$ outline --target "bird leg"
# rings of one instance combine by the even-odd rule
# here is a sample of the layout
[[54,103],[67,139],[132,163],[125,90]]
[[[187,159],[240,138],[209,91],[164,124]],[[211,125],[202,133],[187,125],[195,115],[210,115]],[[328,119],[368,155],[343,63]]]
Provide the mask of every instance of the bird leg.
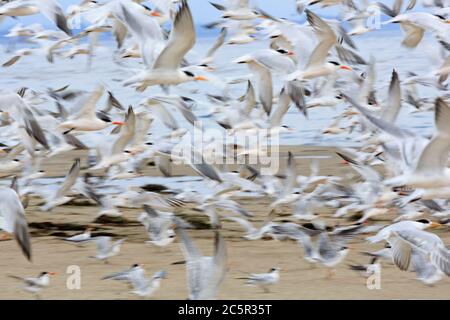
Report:
[[330,280],[336,273],[335,269],[327,268],[327,274],[326,279]]
[[4,233],[0,234],[0,241],[6,241],[14,239],[12,238],[14,237],[10,234],[6,232],[2,232]]
[[311,263],[309,269],[311,270],[315,270],[317,267],[316,263]]

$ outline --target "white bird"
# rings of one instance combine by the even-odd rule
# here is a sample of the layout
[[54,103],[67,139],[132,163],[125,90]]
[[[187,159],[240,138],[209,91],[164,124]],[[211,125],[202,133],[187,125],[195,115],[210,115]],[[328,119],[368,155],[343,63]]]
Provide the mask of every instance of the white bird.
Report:
[[63,11],[60,6],[56,0],[20,0],[16,1],[12,1],[0,7],[0,16],[7,16],[14,17],[34,15],[38,13],[42,13],[44,15],[50,20],[54,22],[58,28],[65,32],[67,35],[71,36],[72,32],[68,27],[66,18]]
[[275,267],[270,269],[268,273],[252,273],[247,277],[237,278],[240,279],[247,279],[246,284],[261,287],[264,291],[266,293],[270,292],[268,287],[275,284],[279,281],[280,277],[279,272],[282,269]]
[[400,25],[405,34],[402,44],[409,48],[415,48],[421,41],[424,35],[425,31],[429,31],[441,41],[447,44],[450,43],[450,27],[447,19],[425,12],[410,12],[398,15],[383,23],[400,23]]
[[83,233],[74,235],[74,236],[69,237],[62,239],[65,241],[74,243],[79,244],[79,243],[83,243],[91,239],[91,234],[92,228],[90,227],[88,227]]
[[31,247],[30,236],[23,206],[16,191],[10,188],[0,187],[0,205],[2,209],[0,211],[0,228],[8,233],[13,234],[23,253],[30,262],[31,260]]
[[271,111],[273,102],[273,95],[272,70],[282,71],[289,74],[295,70],[295,64],[289,57],[292,53],[281,50],[277,51],[269,49],[263,49],[265,50],[260,50],[252,54],[241,57],[235,60],[234,62],[240,64],[247,64],[250,69],[254,74],[258,84],[259,99],[265,111],[269,115]]
[[163,269],[157,272],[148,280],[145,275],[145,271],[142,264],[135,264],[127,270],[111,274],[104,277],[101,279],[104,280],[109,279],[127,282],[133,289],[132,293],[142,297],[149,297],[154,294],[154,292],[158,290],[161,284],[161,280],[166,278],[166,273]]
[[305,10],[308,21],[314,29],[320,40],[310,56],[307,64],[304,70],[299,70],[294,72],[287,76],[288,80],[298,79],[299,80],[304,80],[327,76],[334,73],[339,69],[352,70],[349,66],[343,65],[335,61],[326,61],[329,52],[335,45],[337,41],[336,35],[331,27],[317,15],[309,10]]
[[436,188],[449,186],[450,171],[447,167],[447,159],[450,148],[450,127],[448,124],[450,121],[450,107],[442,98],[437,98],[435,102],[435,122],[436,130],[434,136],[424,147],[415,163],[410,165],[410,170],[398,176],[385,180],[384,184],[388,186],[408,186],[418,188]]
[[120,248],[123,243],[126,239],[124,238],[111,243],[112,239],[111,237],[107,236],[99,236],[91,238],[96,244],[97,248],[97,252],[95,258],[99,260],[103,260],[106,263],[108,263],[108,259],[120,253]]
[[245,230],[245,235],[242,237],[248,240],[258,240],[262,238],[265,234],[269,234],[272,230],[272,226],[276,224],[272,223],[269,223],[265,224],[258,229],[254,227],[252,223],[247,220],[247,219],[239,217],[227,216],[225,219],[239,223]]
[[148,205],[144,205],[144,212],[138,217],[138,221],[142,223],[146,229],[150,239],[150,241],[145,242],[158,246],[162,247],[166,246],[171,243],[175,240],[175,235],[172,227],[173,225],[173,214],[165,214],[156,212],[152,207]]
[[151,68],[157,55],[160,53],[163,48],[163,41],[164,39],[161,27],[155,19],[151,19],[139,10],[139,6],[121,4],[120,6],[116,6],[113,15],[121,21],[139,44],[139,55],[142,57],[143,61],[147,68]]
[[22,281],[24,290],[35,294],[39,299],[39,293],[44,289],[49,286],[50,282],[50,276],[56,275],[56,273],[54,272],[41,272],[38,277],[32,277],[24,278],[12,275],[9,275],[9,277]]
[[91,93],[87,98],[82,101],[78,107],[80,110],[78,113],[72,116],[66,121],[60,124],[59,127],[65,131],[63,132],[80,131],[95,131],[104,129],[111,125],[121,125],[124,123],[120,121],[112,121],[107,117],[102,114],[97,114],[101,116],[101,118],[99,118],[96,113],[96,105],[102,96],[103,96],[104,90],[103,86],[99,86],[96,90]]
[[72,189],[76,182],[79,175],[80,169],[80,159],[76,159],[72,165],[64,180],[62,184],[59,188],[55,190],[51,190],[46,194],[47,190],[40,188],[36,189],[36,192],[41,194],[44,196],[46,203],[40,209],[44,211],[49,211],[55,207],[66,203],[73,199],[67,195]]
[[401,221],[390,225],[386,227],[381,230],[375,235],[367,238],[368,242],[374,243],[379,242],[383,240],[387,240],[391,236],[393,232],[397,232],[405,230],[424,230],[428,228],[435,228],[440,226],[440,223],[433,222],[427,219],[421,219],[416,221]]
[[223,281],[226,273],[226,266],[227,256],[225,242],[222,236],[216,231],[215,233],[214,248],[214,254],[212,257],[202,256],[199,250],[183,228],[179,226],[179,222],[177,221],[177,226],[175,230],[182,243],[180,243],[186,262],[186,266],[188,285],[189,299],[195,300],[202,299],[216,299],[219,288]]
[[161,52],[152,67],[130,78],[123,83],[127,86],[134,84],[138,84],[137,90],[144,91],[148,86],[159,85],[176,85],[184,82],[198,80],[207,80],[202,76],[195,76],[192,72],[180,69],[181,62],[188,51],[194,46],[196,39],[194,24],[191,12],[186,0],[182,0],[181,6],[175,17],[174,24],[167,43],[165,47]]
[[249,8],[249,0],[239,0],[235,1],[231,0],[226,6],[215,3],[210,2],[215,8],[222,12],[222,18],[226,19],[239,20],[252,20],[261,17],[261,14],[256,10]]
[[130,106],[128,109],[125,119],[120,126],[120,131],[117,138],[109,145],[105,145],[104,139],[101,139],[98,146],[98,150],[105,150],[105,152],[101,154],[101,159],[96,166],[89,169],[92,170],[107,169],[112,166],[121,164],[129,159],[133,156],[133,152],[127,149],[128,144],[129,145],[136,133],[136,117],[132,107]]
[[317,241],[316,245],[314,246],[311,240],[310,236],[303,232],[299,232],[298,242],[304,249],[305,259],[309,262],[316,263],[318,262],[324,265],[327,269],[327,278],[331,278],[334,273],[334,267],[343,261],[347,255],[349,251],[348,247],[344,246],[340,240],[336,241],[332,241],[326,232],[321,232]]
[[[392,248],[393,260],[396,265],[402,270],[407,270],[409,267],[411,262],[412,252],[418,250],[416,251],[424,256],[416,256],[415,267],[420,274],[419,268],[423,267],[427,267],[426,262],[428,262],[437,269],[448,276],[450,276],[450,252],[446,247],[442,240],[436,235],[432,233],[417,229],[406,229],[402,230],[394,231],[391,236],[387,239]],[[425,261],[418,261],[417,258],[421,258]]]

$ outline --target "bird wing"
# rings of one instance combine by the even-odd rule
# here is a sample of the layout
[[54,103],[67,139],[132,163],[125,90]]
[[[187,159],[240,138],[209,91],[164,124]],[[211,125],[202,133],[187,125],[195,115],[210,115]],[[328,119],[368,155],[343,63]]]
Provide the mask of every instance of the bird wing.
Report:
[[435,124],[437,131],[431,141],[426,145],[419,158],[416,167],[416,172],[438,174],[444,171],[447,165],[447,160],[450,149],[450,106],[447,105],[443,99],[437,98],[435,102]]
[[414,48],[419,44],[422,39],[424,35],[425,30],[413,24],[408,22],[402,21],[400,25],[405,34],[405,36],[402,42],[403,45],[409,48]]
[[228,216],[224,218],[238,223],[245,229],[246,233],[251,233],[255,231],[256,231],[256,229],[252,224],[252,223],[247,220],[247,219],[239,217]]
[[393,232],[394,236],[391,236],[388,240],[389,244],[391,245],[391,249],[394,263],[396,264],[398,268],[404,271],[408,270],[410,264],[411,258],[412,248],[409,242],[405,241],[402,237],[397,236],[397,233]]
[[58,28],[65,32],[65,33],[71,37],[72,33],[67,24],[67,21],[64,13],[60,6],[56,0],[40,0],[36,1],[41,13],[56,24]]
[[169,129],[176,130],[180,127],[179,126],[176,120],[171,113],[169,109],[158,103],[159,104],[152,104],[152,109],[156,114],[156,115]]
[[83,117],[91,118],[95,118],[96,105],[102,96],[104,92],[104,88],[103,86],[99,86],[86,98],[82,100],[82,101],[77,107],[77,109],[80,108],[80,112],[76,115],[76,118],[85,118]]
[[61,197],[65,195],[72,187],[75,183],[78,177],[80,170],[80,159],[76,159],[72,165],[68,173],[65,178],[65,179],[63,183],[57,192],[55,196],[55,198]]
[[159,215],[150,205],[145,204],[143,207],[148,216],[152,218],[156,218],[160,216]]
[[357,162],[353,159],[348,156],[343,154],[344,153],[337,152],[338,155],[348,163],[352,166],[352,168],[356,171],[367,181],[379,182],[382,180],[380,174],[375,170],[369,166]]
[[205,288],[203,288],[200,297],[202,299],[215,299],[220,285],[223,281],[225,277],[227,269],[227,253],[226,248],[225,241],[218,231],[215,231],[215,237],[214,248],[215,248],[211,266],[212,269]]
[[29,261],[31,258],[31,248],[30,237],[27,223],[25,217],[25,213],[21,202],[16,192],[9,188],[0,188],[0,197],[2,200],[2,205],[0,210],[0,214],[3,216],[4,222],[3,228],[6,232],[13,233],[22,251]]
[[175,17],[173,27],[167,44],[156,60],[153,69],[168,69],[175,70],[179,67],[186,53],[194,46],[196,39],[195,29],[191,12],[186,0],[182,0],[181,6]]
[[291,193],[296,185],[296,180],[297,176],[296,171],[296,163],[295,158],[291,151],[289,151],[288,154],[287,165],[285,174],[286,176],[285,187],[283,191],[283,195],[287,195]]
[[337,254],[337,250],[336,245],[333,245],[333,244],[328,236],[326,232],[322,232],[319,236],[319,239],[317,245],[317,249],[319,254],[322,259],[326,261],[327,260],[333,259],[336,255]]
[[432,233],[421,230],[402,230],[396,232],[396,235],[415,249],[419,250],[423,254],[425,254],[429,256],[432,263],[448,276],[450,275],[450,251],[445,246],[442,240],[436,235]]
[[207,163],[201,154],[194,150],[193,150],[191,159],[189,159],[189,165],[198,173],[203,176],[221,183],[222,181],[216,170],[211,164]]
[[371,114],[367,109],[362,106],[349,96],[345,94],[342,94],[345,99],[354,107],[366,117],[370,122],[372,124],[377,128],[383,131],[396,138],[408,138],[418,136],[414,132],[401,128],[393,124],[376,117]]
[[255,91],[253,86],[250,80],[248,80],[248,84],[246,94],[242,97],[242,101],[244,101],[244,104],[243,111],[245,115],[250,115],[253,109],[256,104],[256,100]]
[[277,107],[270,117],[270,127],[276,127],[281,126],[283,117],[287,112],[290,106],[291,100],[289,96],[286,91],[287,91],[285,87],[283,87],[280,93],[278,101],[278,105]]
[[298,244],[302,246],[304,250],[304,253],[305,257],[309,257],[308,258],[313,256],[314,250],[313,244],[312,244],[310,236],[306,235],[308,234],[303,234],[297,239]]
[[95,241],[97,248],[97,252],[100,254],[105,254],[109,251],[110,247],[111,237],[107,236],[97,236],[99,237],[94,237],[93,240]]
[[289,57],[270,49],[265,49],[267,50],[262,50],[254,54],[255,56],[255,60],[260,64],[264,66],[269,69],[279,72],[286,73],[291,73],[295,71],[296,67],[294,62]]
[[227,30],[226,28],[222,28],[219,36],[214,44],[208,51],[205,58],[212,58],[216,51],[224,44],[226,36],[227,36]]
[[42,145],[45,149],[49,150],[50,148],[49,146],[46,138],[41,127],[31,111],[27,108],[23,108],[22,110],[23,114],[23,118],[25,127],[27,133]]
[[186,260],[188,261],[192,261],[199,260],[201,257],[201,253],[193,241],[188,235],[184,228],[180,227],[181,221],[180,223],[179,219],[175,219],[176,228],[175,229],[177,235],[181,240],[180,244],[184,255]]
[[417,250],[413,250],[411,259],[411,263],[412,269],[416,274],[418,279],[424,279],[428,278],[432,276],[437,272],[437,268],[432,264],[427,256],[421,252]]
[[314,29],[321,40],[320,41],[311,54],[309,60],[305,69],[321,66],[325,61],[327,57],[329,51],[337,41],[337,37],[331,27],[318,16],[306,8],[307,19],[310,24]]
[[120,134],[119,138],[115,141],[112,150],[112,155],[119,154],[124,151],[125,148],[133,138],[135,134],[136,126],[136,119],[135,114],[132,107],[130,106],[127,113],[124,123],[121,127]]
[[273,96],[273,92],[272,75],[270,70],[257,62],[249,62],[248,65],[251,70],[256,73],[258,84],[259,98],[262,105],[266,113],[267,113],[269,116],[272,108]]
[[391,123],[395,122],[400,110],[401,106],[401,89],[398,74],[395,70],[393,70],[390,85],[389,85],[387,105],[385,107],[382,112],[381,118],[386,121]]
[[162,43],[164,38],[161,28],[156,19],[149,19],[148,16],[131,8],[121,4],[120,9],[116,14],[116,17],[128,28],[135,38],[139,42],[142,58],[147,67],[151,67],[154,61],[153,58],[153,54],[152,50],[158,45]]

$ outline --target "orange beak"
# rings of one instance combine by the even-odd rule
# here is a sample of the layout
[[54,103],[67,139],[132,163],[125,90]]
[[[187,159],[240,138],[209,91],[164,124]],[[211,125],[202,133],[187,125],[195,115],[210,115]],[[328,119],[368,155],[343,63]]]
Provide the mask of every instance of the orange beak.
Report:
[[348,66],[343,65],[338,68],[345,70],[350,70],[348,71],[354,70],[352,68]]
[[208,79],[206,77],[202,76],[198,76],[194,77],[194,80],[199,81],[208,81]]
[[115,121],[111,123],[114,125],[123,125],[126,123],[119,121]]
[[48,274],[52,276],[57,275],[57,273],[55,272],[49,272]]
[[442,226],[442,224],[434,222],[431,222],[430,227],[432,228],[436,228]]
[[291,52],[291,51],[286,54],[289,56],[294,56],[294,52]]
[[151,12],[151,16],[157,17],[161,17],[161,14],[159,12],[153,11]]

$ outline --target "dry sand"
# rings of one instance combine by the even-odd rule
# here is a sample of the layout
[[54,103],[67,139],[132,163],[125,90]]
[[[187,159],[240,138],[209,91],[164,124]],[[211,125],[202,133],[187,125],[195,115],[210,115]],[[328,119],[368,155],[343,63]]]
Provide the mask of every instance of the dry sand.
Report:
[[[130,223],[120,224],[94,224],[98,228],[93,234],[108,234],[118,237],[127,236],[127,240],[123,246],[120,255],[111,258],[108,265],[88,257],[95,253],[95,245],[91,243],[80,247],[65,243],[59,238],[78,233],[93,221],[98,210],[95,206],[67,205],[55,208],[49,213],[41,212],[37,206],[39,200],[33,199],[26,211],[32,234],[33,263],[29,263],[22,255],[15,241],[0,241],[0,264],[0,299],[34,299],[32,295],[20,289],[18,282],[6,275],[33,276],[42,271],[51,271],[59,273],[51,278],[51,284],[42,294],[43,299],[137,299],[122,282],[99,280],[104,275],[125,269],[134,263],[144,263],[148,276],[159,269],[166,269],[169,275],[152,299],[187,299],[185,266],[171,264],[184,259],[177,241],[163,249],[143,244],[147,239],[146,230],[135,220],[142,210],[124,209],[124,216]],[[369,290],[366,286],[366,279],[348,268],[349,263],[366,263],[370,260],[359,252],[379,249],[383,244],[369,245],[360,237],[350,242],[350,252],[347,258],[337,269],[335,277],[330,280],[326,279],[326,270],[321,267],[312,268],[302,259],[302,249],[293,241],[281,242],[270,240],[249,241],[242,239],[242,229],[236,223],[224,222],[222,232],[227,244],[229,270],[220,291],[219,298],[224,299],[450,299],[450,279],[446,278],[431,287],[416,280],[414,272],[403,272],[391,265],[384,264],[381,273],[381,289]],[[344,175],[351,172],[351,168],[340,163],[332,148],[294,147],[282,147],[283,158],[287,149],[292,150],[296,156],[305,157],[297,159],[298,173],[309,174],[309,156],[331,156],[320,160],[320,174]],[[282,267],[280,282],[272,287],[270,293],[264,293],[258,288],[243,285],[243,280],[239,280],[243,272],[266,272],[273,266]],[[236,200],[256,216],[250,220],[259,226],[267,216],[270,198],[242,198]],[[84,155],[73,153],[67,156],[54,158],[44,164],[49,176],[63,176],[70,166],[73,158]],[[213,244],[213,231],[205,229],[188,231],[205,255],[211,253]],[[75,264],[81,268],[81,290],[66,289],[67,267]],[[344,224],[352,222],[344,219],[337,220],[329,217],[331,212],[323,212],[323,216],[328,224]],[[448,245],[450,239],[448,229],[444,228],[435,231]],[[175,168],[174,175],[189,175],[193,172],[185,168]],[[147,176],[160,175],[154,167],[147,167],[143,173]],[[38,228],[42,222],[52,222],[52,227],[46,230]],[[388,222],[391,217],[382,215],[378,220]],[[290,209],[286,208],[285,213],[289,215]]]

